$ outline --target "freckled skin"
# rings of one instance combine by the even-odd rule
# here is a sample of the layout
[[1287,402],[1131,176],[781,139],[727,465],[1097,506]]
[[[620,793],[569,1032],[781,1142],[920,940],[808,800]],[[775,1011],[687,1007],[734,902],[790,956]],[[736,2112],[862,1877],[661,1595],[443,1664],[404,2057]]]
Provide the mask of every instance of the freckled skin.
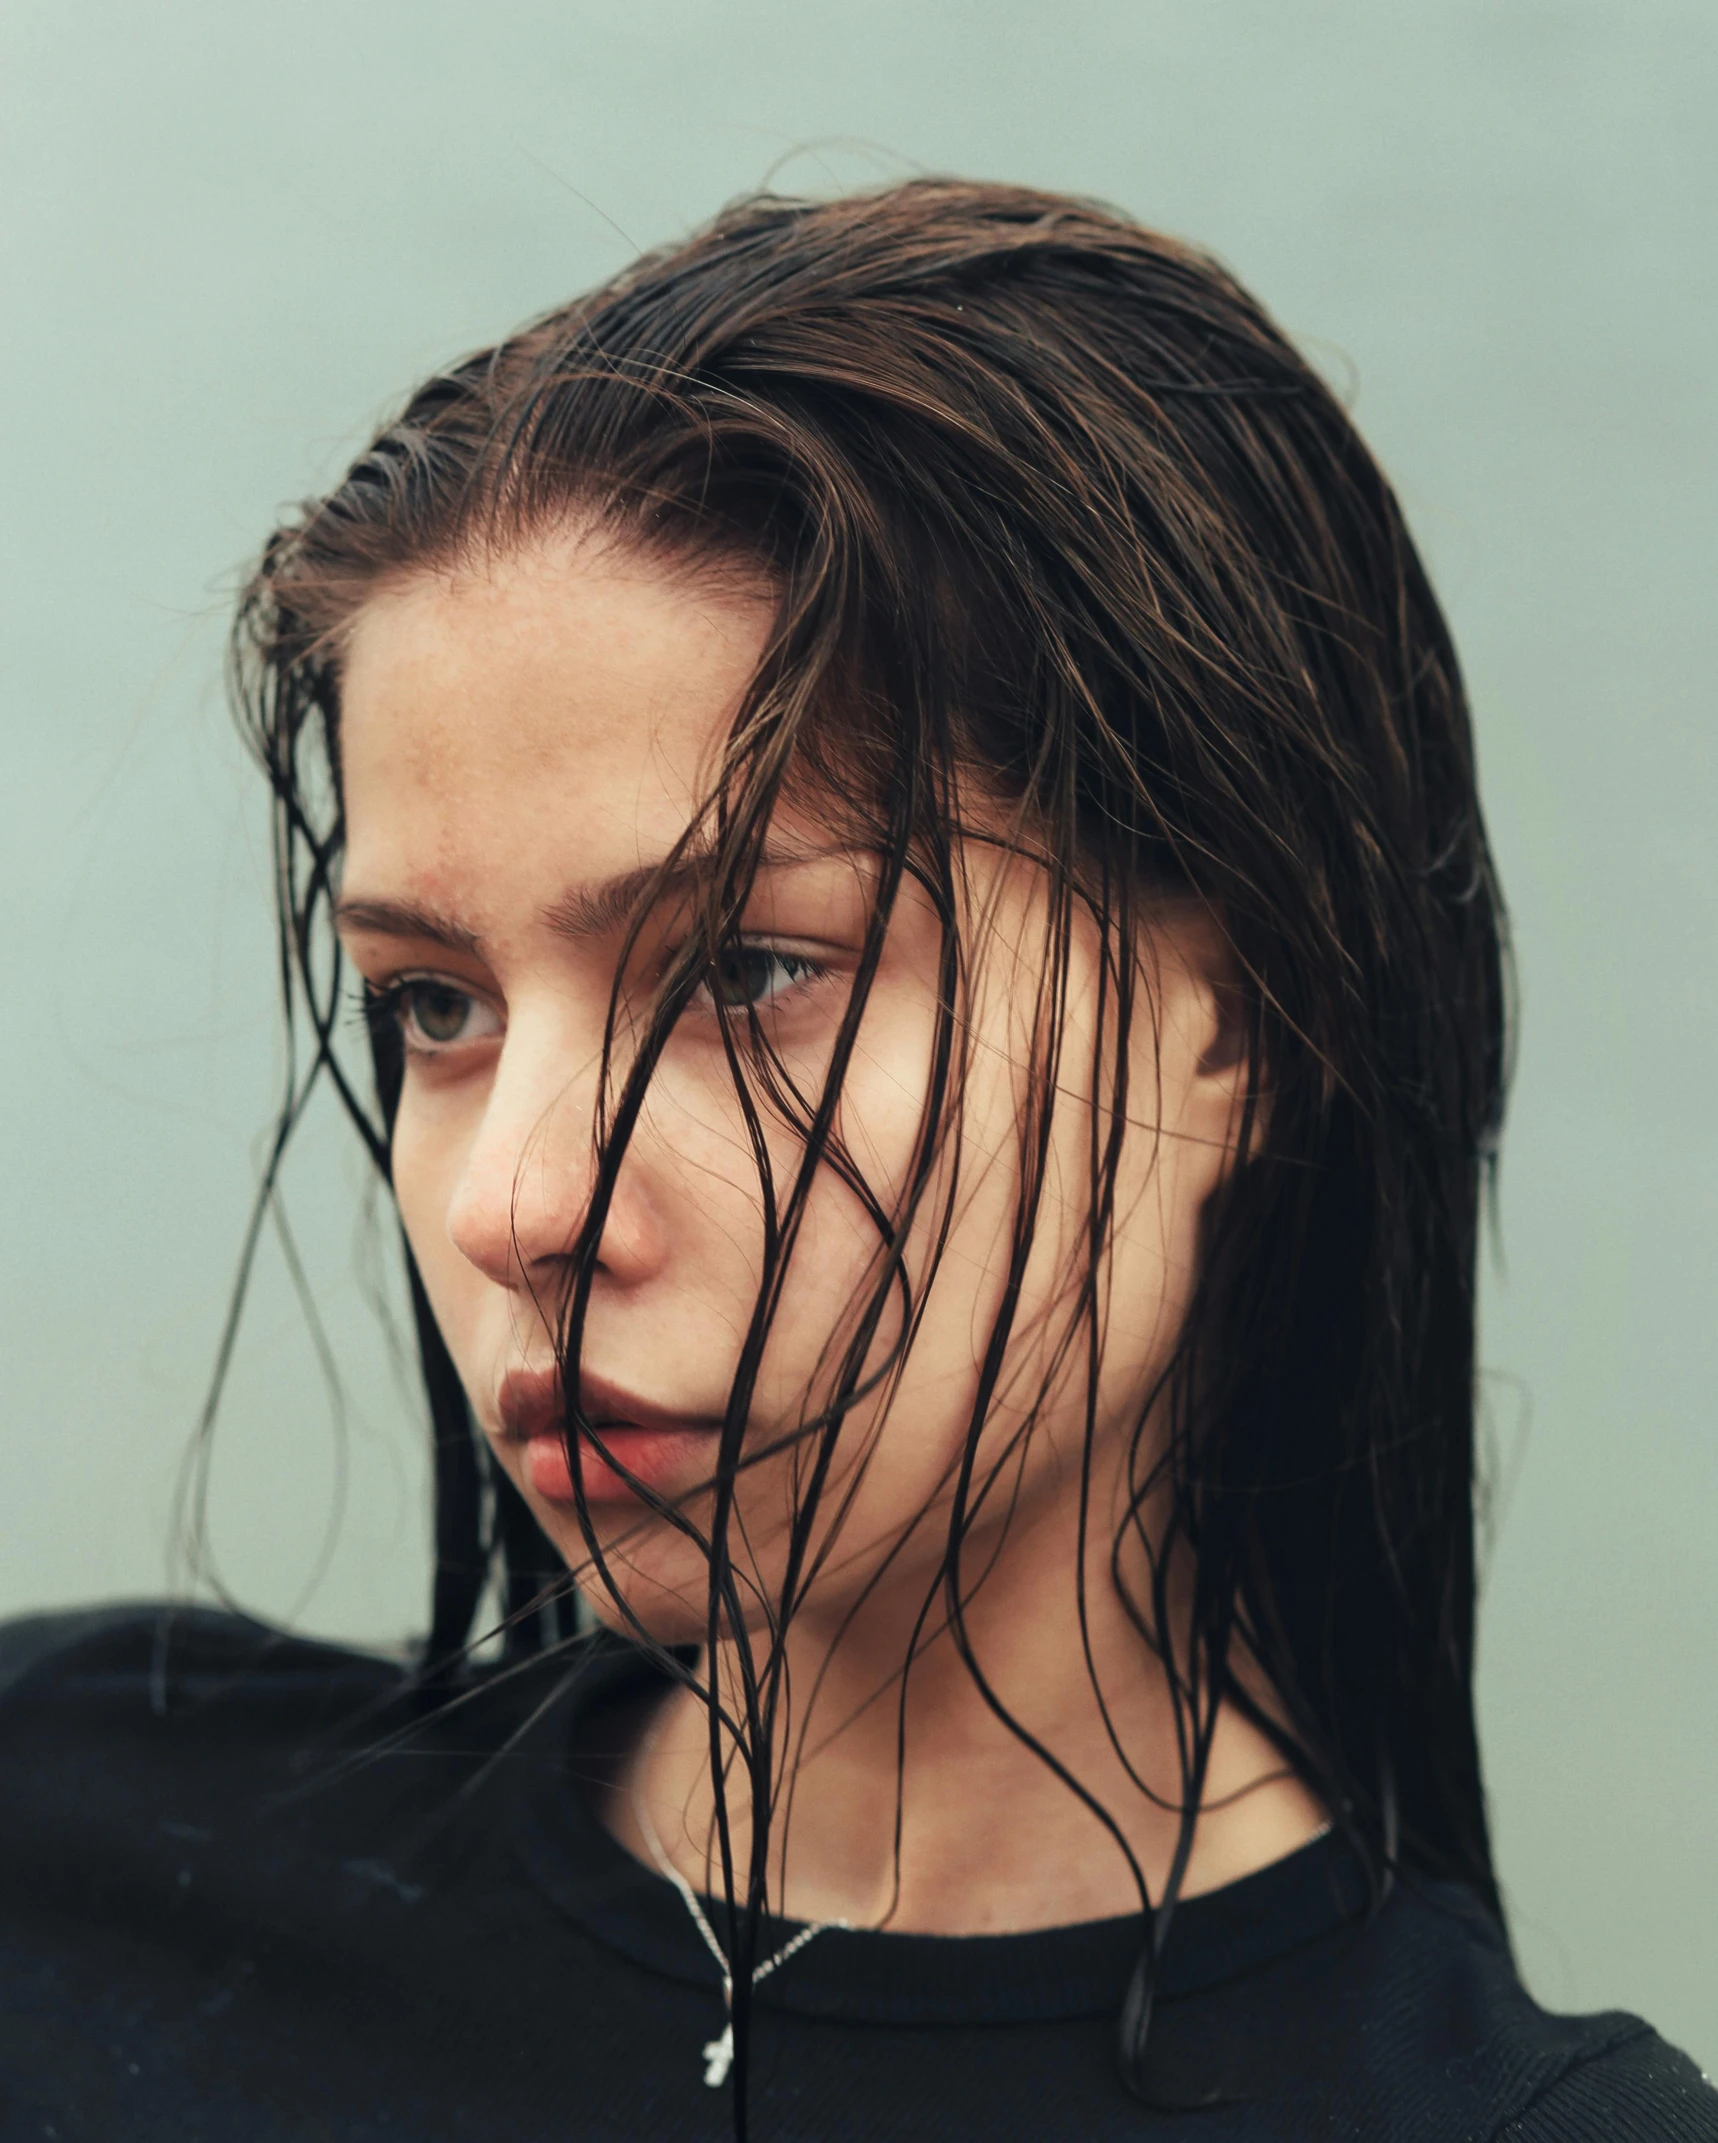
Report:
[[[435,1313],[483,1428],[549,1534],[576,1569],[587,1557],[572,1511],[539,1493],[522,1446],[501,1435],[497,1396],[507,1371],[548,1363],[566,1253],[589,1195],[596,1065],[623,929],[571,935],[545,913],[663,856],[692,816],[771,621],[767,598],[568,535],[464,572],[415,578],[372,599],[352,629],[343,681],[342,767],[350,835],[342,899],[356,911],[412,906],[451,920],[473,941],[459,946],[349,920],[344,942],[372,985],[418,976],[457,996],[423,999],[453,1043],[409,1050],[393,1155],[399,1207]],[[817,1716],[830,1740],[805,1766],[786,1875],[791,1910],[866,1922],[891,1894],[895,1704],[867,1702],[895,1676],[944,1548],[948,1482],[961,1450],[1018,1188],[1016,1145],[1032,997],[1045,966],[1042,886],[1031,867],[976,842],[967,852],[973,967],[959,1193],[946,1249],[893,1403],[844,1428],[825,1508],[852,1507],[788,1639],[796,1688],[826,1675]],[[1199,1208],[1227,1161],[1238,1103],[1233,1053],[1220,1047],[1220,955],[1207,926],[1167,917],[1140,952],[1157,1015],[1142,1032],[1112,1255],[1088,1562],[1093,1656],[1134,1760],[1165,1790],[1174,1787],[1160,1683],[1103,1577],[1130,1422],[1176,1335],[1191,1278]],[[592,1295],[583,1364],[669,1417],[719,1418],[756,1291],[760,1191],[714,1017],[696,1004],[675,1031],[622,1169]],[[945,1640],[914,1667],[901,1893],[892,1926],[1025,1926],[1125,1909],[1119,1857],[1067,1791],[995,1724]],[[996,1559],[969,1619],[1007,1701],[1116,1809],[1143,1861],[1166,1866],[1174,1825],[1125,1782],[1084,1672],[1074,1611],[1082,1392],[1064,1376],[973,1538],[969,1568]],[[802,1087],[819,1084],[863,937],[872,865],[812,817],[784,809],[742,929],[777,983],[761,1016]],[[841,1130],[885,1204],[906,1178],[919,1129],[934,1029],[939,928],[910,883],[893,922],[842,1095]],[[981,1439],[980,1466],[995,1462],[1046,1374],[1085,1217],[1096,942],[1076,938],[1050,1180],[1008,1379]],[[830,1340],[865,1293],[877,1238],[853,1194],[825,1168],[771,1334],[746,1440],[757,1451],[797,1424]],[[706,1570],[695,1544],[623,1499],[597,1505],[599,1533],[628,1606],[666,1641],[703,1637]],[[657,1725],[645,1787],[669,1847],[702,1882],[710,1800],[702,1713],[674,1701]],[[1277,1779],[1201,1825],[1192,1886],[1226,1879],[1298,1842],[1319,1815],[1299,1785]],[[742,1472],[735,1495],[741,1574],[767,1600],[779,1584],[795,1458],[785,1450]],[[1230,1718],[1218,1736],[1214,1795],[1275,1768],[1261,1735]],[[670,1490],[696,1518],[706,1469],[696,1439]],[[771,1133],[778,1180],[790,1180],[797,1147],[781,1126]],[[609,1819],[634,1846],[628,1780]],[[971,1821],[975,1791],[995,1820]]]

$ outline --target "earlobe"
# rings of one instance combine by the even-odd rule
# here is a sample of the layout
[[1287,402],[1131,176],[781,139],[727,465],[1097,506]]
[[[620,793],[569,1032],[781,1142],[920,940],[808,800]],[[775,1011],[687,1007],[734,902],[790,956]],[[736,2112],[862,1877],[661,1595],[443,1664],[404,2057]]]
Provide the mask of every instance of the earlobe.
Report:
[[1220,916],[1206,904],[1187,897],[1156,918],[1152,929],[1160,963],[1166,959],[1181,969],[1199,1004],[1200,1044],[1197,1057],[1197,1076],[1217,1080],[1231,1079],[1249,1060],[1252,1023],[1252,997],[1240,974],[1232,944]]
[[1211,1036],[1199,1060],[1200,1076],[1232,1079],[1249,1065],[1251,1056],[1252,1000],[1244,985],[1229,975],[1207,979],[1211,1014]]
[[1241,974],[1231,941],[1218,916],[1205,906],[1189,904],[1168,927],[1174,957],[1180,961],[1199,1004],[1201,1041],[1194,1075],[1202,1091],[1215,1139],[1234,1159],[1245,1124],[1248,1149],[1256,1149],[1268,1106],[1257,1046],[1257,1011],[1255,994]]

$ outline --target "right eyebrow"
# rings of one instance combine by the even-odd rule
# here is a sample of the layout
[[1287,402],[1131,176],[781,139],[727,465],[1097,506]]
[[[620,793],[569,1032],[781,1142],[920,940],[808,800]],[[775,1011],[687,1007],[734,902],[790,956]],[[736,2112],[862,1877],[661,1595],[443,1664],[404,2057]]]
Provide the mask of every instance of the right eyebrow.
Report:
[[[616,875],[591,886],[572,888],[539,912],[541,921],[558,935],[577,941],[614,933],[629,921],[646,895],[656,891],[668,899],[682,897],[701,881],[710,864],[707,855],[696,853],[676,859],[666,858]],[[346,929],[427,941],[480,959],[485,956],[481,936],[441,912],[414,901],[358,898],[340,898],[334,909],[335,922]],[[822,853],[767,849],[758,860],[758,875],[819,861]]]
[[[587,888],[574,888],[541,912],[541,920],[560,936],[576,939],[605,935],[624,925],[646,894],[660,885],[666,893],[680,892],[699,875],[696,862],[680,866],[646,865]],[[481,959],[484,944],[479,934],[437,910],[411,900],[341,898],[334,907],[335,923],[348,930],[425,940]]]
[[335,922],[344,928],[389,936],[423,939],[478,958],[482,956],[482,941],[475,932],[432,909],[412,902],[360,899],[338,900],[334,912]]

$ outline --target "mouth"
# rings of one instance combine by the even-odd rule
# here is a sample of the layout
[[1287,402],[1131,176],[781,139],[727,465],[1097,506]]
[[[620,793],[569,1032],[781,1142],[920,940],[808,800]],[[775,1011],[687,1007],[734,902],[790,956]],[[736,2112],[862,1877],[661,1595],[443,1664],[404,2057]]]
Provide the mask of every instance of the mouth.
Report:
[[[684,1492],[708,1477],[714,1468],[720,1419],[680,1413],[631,1393],[608,1380],[586,1374],[580,1381],[580,1409],[585,1424],[572,1449],[587,1504],[639,1503],[637,1484],[665,1497]],[[499,1390],[500,1441],[520,1451],[526,1483],[546,1503],[571,1508],[577,1500],[568,1447],[566,1406],[559,1372],[552,1368],[510,1371]]]

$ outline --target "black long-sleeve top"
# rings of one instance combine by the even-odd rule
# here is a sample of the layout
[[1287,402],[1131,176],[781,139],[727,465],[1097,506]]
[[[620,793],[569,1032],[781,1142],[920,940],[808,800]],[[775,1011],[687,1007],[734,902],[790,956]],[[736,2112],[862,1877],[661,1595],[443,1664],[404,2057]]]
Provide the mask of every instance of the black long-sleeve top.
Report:
[[[733,2136],[732,2083],[708,2087],[702,2050],[724,2023],[718,1969],[674,1888],[632,1859],[596,1820],[587,1785],[607,1759],[620,1707],[648,1695],[649,1664],[605,1638],[424,1715],[397,1664],[276,1636],[234,1617],[141,1608],[32,1619],[0,1631],[0,2138],[79,2143],[710,2143]],[[756,2143],[950,2143],[950,2139],[1168,2143],[1491,2143],[1718,2143],[1718,2098],[1691,2064],[1632,2016],[1548,2016],[1522,1990],[1499,1929],[1464,1891],[1403,1877],[1372,1916],[1346,1847],[1331,1837],[1178,1910],[1163,1954],[1144,2100],[1122,2085],[1115,2019],[1143,1934],[1136,1916],[993,1938],[825,1931],[757,1989],[748,2109]]]

